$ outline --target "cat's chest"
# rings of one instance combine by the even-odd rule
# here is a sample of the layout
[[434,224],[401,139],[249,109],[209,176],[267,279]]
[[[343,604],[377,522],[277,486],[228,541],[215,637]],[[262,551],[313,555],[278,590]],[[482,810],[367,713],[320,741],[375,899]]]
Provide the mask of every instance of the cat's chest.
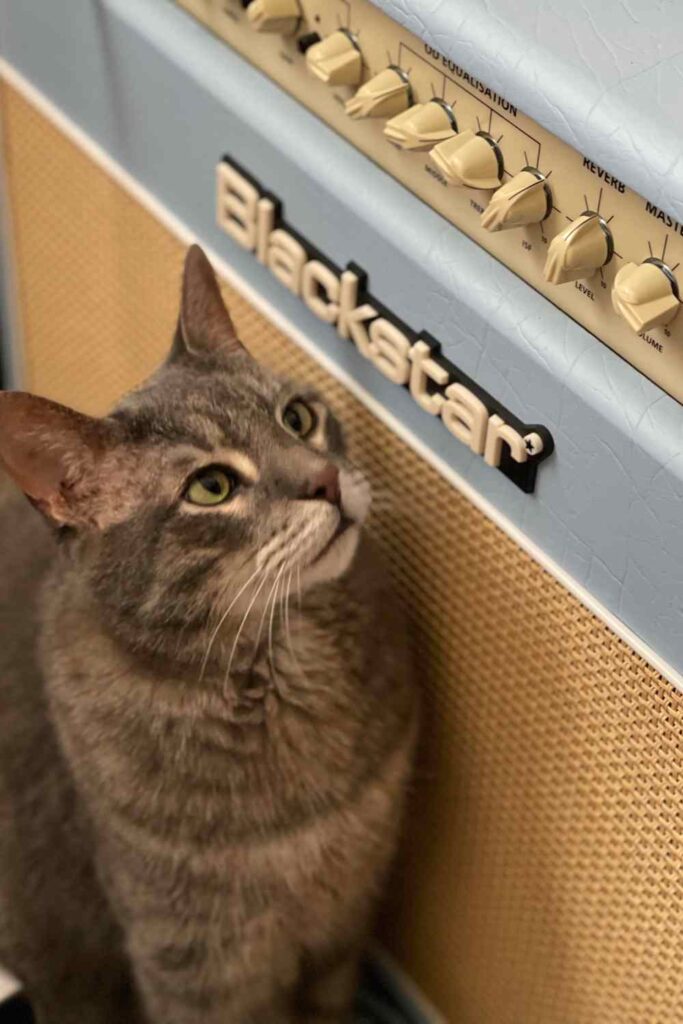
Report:
[[282,661],[275,672],[254,673],[236,686],[210,685],[211,681],[136,674],[112,657],[112,649],[91,644],[62,650],[50,688],[62,738],[78,781],[99,809],[124,834],[148,836],[150,843],[190,850],[226,847],[254,834],[264,836],[301,829],[315,816],[332,814],[372,780],[402,725],[393,719],[401,691],[393,678],[391,702],[380,688],[380,680],[366,678],[335,657],[337,645],[330,644],[325,671],[310,662],[295,665]]
[[377,722],[339,688],[332,708],[291,692],[284,694],[255,684],[229,699],[220,694],[183,694],[176,685],[160,681],[153,687],[127,685],[125,695],[103,685],[94,701],[84,694],[62,689],[56,703],[63,741],[78,779],[103,812],[153,834],[191,844],[228,842],[257,831],[261,834],[300,827],[316,810],[323,813],[342,805],[361,781],[372,774],[372,762],[378,758]]
[[246,815],[230,819],[232,811],[223,806],[223,819],[196,831],[187,824],[207,813],[208,805],[184,796],[182,815],[166,819],[158,806],[141,819],[129,813],[108,814],[101,820],[106,849],[116,864],[116,876],[126,881],[118,896],[124,908],[133,897],[154,903],[168,898],[194,908],[199,920],[209,913],[227,939],[238,927],[234,916],[259,916],[265,907],[286,923],[286,932],[303,945],[319,946],[327,941],[331,921],[337,930],[347,927],[353,933],[367,908],[368,895],[374,890],[393,849],[400,818],[400,807],[409,769],[412,741],[410,734],[403,735],[374,772],[336,806],[290,806],[281,820],[268,822],[264,816],[249,821]]

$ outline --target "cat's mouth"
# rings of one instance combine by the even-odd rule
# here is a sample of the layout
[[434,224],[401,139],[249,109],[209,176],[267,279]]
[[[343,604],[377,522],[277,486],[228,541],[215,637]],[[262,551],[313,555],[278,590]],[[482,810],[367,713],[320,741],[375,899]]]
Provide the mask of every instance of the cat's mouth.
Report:
[[363,523],[369,510],[370,500],[369,486],[360,472],[343,470],[340,475],[341,491],[336,509],[337,515],[330,523],[332,509],[328,506],[324,518],[315,531],[315,543],[321,545],[317,552],[310,551],[306,560],[305,575],[309,583],[328,581],[338,578],[350,567],[358,548]]
[[331,536],[320,551],[315,557],[311,563],[313,566],[327,555],[339,540],[343,536],[353,527],[358,526],[358,523],[343,512],[340,512],[340,517],[337,525]]
[[322,562],[325,557],[331,553],[344,536],[345,538],[353,528],[357,529],[359,524],[356,520],[347,515],[343,512],[339,512],[339,521],[336,526],[331,537],[328,539],[323,547],[315,556],[309,564],[315,566],[318,562]]

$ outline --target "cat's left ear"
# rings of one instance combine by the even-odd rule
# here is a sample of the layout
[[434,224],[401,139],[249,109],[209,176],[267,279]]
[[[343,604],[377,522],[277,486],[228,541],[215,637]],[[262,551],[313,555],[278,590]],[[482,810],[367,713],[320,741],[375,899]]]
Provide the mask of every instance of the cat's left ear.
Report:
[[111,423],[86,416],[52,401],[23,392],[0,392],[0,464],[53,526],[91,527],[100,525],[102,493],[101,469],[104,456],[115,442]]
[[245,351],[237,336],[231,317],[223,301],[213,268],[201,247],[195,244],[188,250],[185,261],[182,284],[181,307],[176,335],[170,357],[171,362],[187,354],[197,356],[222,357]]

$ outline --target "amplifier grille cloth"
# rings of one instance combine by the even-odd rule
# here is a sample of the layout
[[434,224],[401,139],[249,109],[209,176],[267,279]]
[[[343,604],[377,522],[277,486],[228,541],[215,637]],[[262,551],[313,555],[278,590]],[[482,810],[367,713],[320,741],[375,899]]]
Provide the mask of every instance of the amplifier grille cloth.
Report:
[[[683,698],[335,381],[241,298],[227,289],[237,324],[253,352],[277,370],[315,384],[327,395],[348,426],[354,454],[378,485],[380,496],[372,524],[412,616],[419,647],[427,705],[424,750],[402,862],[393,883],[384,928],[386,942],[452,1024],[674,1024],[683,1018],[682,757]],[[174,327],[182,247],[173,236],[8,86],[3,87],[4,134],[25,337],[27,387],[96,413],[140,379],[161,359]]]

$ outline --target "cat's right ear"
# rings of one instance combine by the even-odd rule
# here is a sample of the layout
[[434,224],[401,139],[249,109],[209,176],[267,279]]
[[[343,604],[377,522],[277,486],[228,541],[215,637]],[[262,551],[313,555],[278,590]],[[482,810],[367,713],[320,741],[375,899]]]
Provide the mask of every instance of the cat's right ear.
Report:
[[100,468],[104,454],[109,448],[111,426],[104,421],[85,416],[55,402],[23,392],[0,392],[0,464],[30,500],[54,526],[98,526],[101,497]]
[[199,245],[194,244],[188,250],[184,265],[180,312],[176,334],[169,358],[170,363],[187,356],[222,358],[245,351],[237,336],[231,317],[224,303],[214,271],[206,255]]

